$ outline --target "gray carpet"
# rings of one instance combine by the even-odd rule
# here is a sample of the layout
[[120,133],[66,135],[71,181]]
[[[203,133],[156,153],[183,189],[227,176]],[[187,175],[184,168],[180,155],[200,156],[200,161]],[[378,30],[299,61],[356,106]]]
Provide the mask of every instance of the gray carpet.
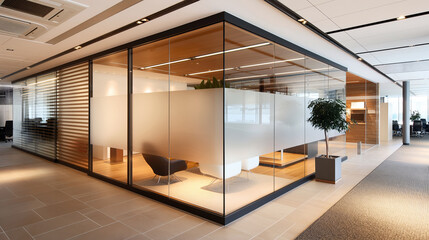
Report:
[[307,229],[296,238],[299,239],[425,239],[429,239],[429,135],[422,138],[412,139],[410,146],[403,146],[386,160]]

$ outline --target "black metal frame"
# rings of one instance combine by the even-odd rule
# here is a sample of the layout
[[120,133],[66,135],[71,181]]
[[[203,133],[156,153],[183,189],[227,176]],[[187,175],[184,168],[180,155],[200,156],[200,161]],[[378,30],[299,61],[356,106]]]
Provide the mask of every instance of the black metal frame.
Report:
[[[207,219],[225,225],[235,220],[292,189],[314,178],[314,174],[310,174],[259,199],[229,214],[225,214],[225,207],[223,209],[223,214],[219,214],[194,205],[190,204],[146,190],[134,186],[132,182],[133,175],[132,170],[132,105],[133,83],[133,67],[132,63],[133,59],[132,52],[133,48],[142,45],[168,38],[215,24],[223,22],[223,34],[225,40],[225,23],[228,23],[295,51],[330,65],[340,70],[347,71],[347,68],[285,40],[238,18],[225,12],[216,14],[151,36],[150,36],[83,58],[74,61],[13,82],[22,81],[30,77],[53,71],[85,62],[88,62],[89,74],[89,112],[90,110],[90,103],[93,91],[93,76],[92,72],[93,68],[92,60],[110,54],[121,51],[127,51],[127,59],[128,63],[127,74],[128,109],[127,120],[127,129],[128,133],[127,144],[128,149],[127,178],[126,183],[115,180],[94,172],[92,162],[92,145],[89,133],[88,138],[88,169],[81,168],[68,163],[58,161],[57,159],[51,160],[71,167],[84,172],[91,176],[137,193]],[[223,161],[225,165],[225,144],[223,140]],[[225,206],[225,195],[223,193],[223,206]],[[225,126],[223,126],[223,139],[225,135]],[[223,191],[225,194],[225,182],[223,183]],[[225,54],[223,54],[224,64],[225,66]],[[225,41],[223,41],[223,47],[225,50]],[[18,147],[14,147],[24,151],[29,152]],[[89,127],[92,122],[89,121]],[[223,172],[225,177],[225,168]]]

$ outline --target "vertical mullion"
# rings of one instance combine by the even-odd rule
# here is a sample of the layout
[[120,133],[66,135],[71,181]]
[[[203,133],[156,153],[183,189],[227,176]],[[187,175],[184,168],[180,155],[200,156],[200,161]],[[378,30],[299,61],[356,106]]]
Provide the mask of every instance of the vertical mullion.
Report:
[[223,182],[222,180],[223,186],[223,214],[224,218],[226,216],[225,211],[226,206],[225,195],[225,180],[226,182],[225,175],[225,102],[226,104],[225,97],[225,85],[226,87],[225,81],[226,83],[225,76],[225,28],[225,21],[223,21],[223,39],[222,37],[223,51],[222,55],[223,57],[223,105],[223,111],[222,115],[223,117],[222,121],[223,133],[223,140],[222,144],[223,148]]
[[88,172],[93,172],[93,147],[91,143],[91,99],[93,96],[93,61],[89,59],[88,66],[88,86],[89,90],[88,99]]
[[133,152],[132,147],[132,142],[133,138],[132,131],[133,130],[132,125],[133,121],[132,120],[132,111],[133,107],[132,103],[133,91],[133,55],[132,48],[128,48],[128,63],[127,86],[127,91],[128,89],[127,96],[128,114],[127,129],[128,133],[127,146],[127,181],[128,185],[132,185],[133,184],[132,163],[133,158],[132,157]]

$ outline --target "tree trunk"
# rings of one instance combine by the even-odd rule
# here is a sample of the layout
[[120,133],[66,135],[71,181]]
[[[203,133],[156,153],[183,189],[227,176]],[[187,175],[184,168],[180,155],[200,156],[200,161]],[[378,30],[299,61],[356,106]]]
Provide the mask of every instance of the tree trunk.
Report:
[[326,157],[329,158],[329,140],[327,131],[326,130],[324,131],[325,137],[326,151]]

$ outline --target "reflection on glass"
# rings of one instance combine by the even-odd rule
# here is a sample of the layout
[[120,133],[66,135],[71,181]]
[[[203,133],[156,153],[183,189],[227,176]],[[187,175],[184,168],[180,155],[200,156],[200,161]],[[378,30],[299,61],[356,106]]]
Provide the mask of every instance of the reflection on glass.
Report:
[[90,131],[93,157],[93,170],[94,172],[122,182],[127,182],[127,52],[123,51],[93,61],[93,90],[90,104],[91,108],[90,114],[91,122],[91,127]]

